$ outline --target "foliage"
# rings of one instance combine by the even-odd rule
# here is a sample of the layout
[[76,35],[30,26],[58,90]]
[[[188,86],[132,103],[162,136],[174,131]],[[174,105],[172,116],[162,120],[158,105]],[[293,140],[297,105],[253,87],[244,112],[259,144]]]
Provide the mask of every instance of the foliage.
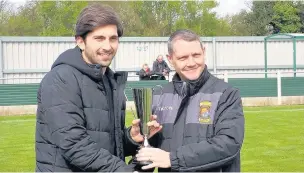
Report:
[[[212,10],[218,6],[217,1],[146,1],[143,0],[139,1],[108,1],[94,2],[109,5],[117,11],[123,24],[125,32],[124,36],[168,36],[175,30],[185,28],[195,30],[198,34],[208,36],[226,34],[230,34],[230,29],[227,22],[216,17],[216,13]],[[75,24],[79,13],[85,6],[93,2],[79,1],[28,1],[25,5],[18,9],[18,12],[14,13],[5,13],[7,20],[0,21],[2,25],[8,26],[6,27],[8,28],[0,30],[0,35],[29,36],[73,36]]]
[[95,2],[89,1],[28,1],[16,10],[8,0],[0,0],[0,23],[2,27],[0,29],[0,35],[7,36],[73,36],[74,34],[76,20],[81,10],[90,3],[101,3],[111,6],[119,15],[124,27],[124,36],[140,37],[141,36],[155,36],[166,37],[176,30],[181,29],[190,29],[202,36],[262,36],[282,32],[304,32],[304,2],[300,1],[251,1],[248,6],[250,10],[243,10],[236,14],[223,17],[219,17],[215,11],[219,4],[216,0],[205,1],[201,0],[197,1],[187,1],[183,0],[173,1],[163,0],[147,1],[143,0],[135,1],[99,1]]
[[252,1],[251,5],[249,5],[250,11],[242,11],[238,14],[231,16],[227,17],[233,33],[236,34],[244,35],[261,36],[278,33],[293,33],[304,32],[304,3],[301,1]]
[[273,8],[274,12],[274,14],[272,17],[273,22],[278,29],[279,27],[280,32],[287,33],[299,32],[301,28],[300,18],[298,15],[298,10],[294,4],[292,3],[294,2],[288,1],[287,2],[277,1]]

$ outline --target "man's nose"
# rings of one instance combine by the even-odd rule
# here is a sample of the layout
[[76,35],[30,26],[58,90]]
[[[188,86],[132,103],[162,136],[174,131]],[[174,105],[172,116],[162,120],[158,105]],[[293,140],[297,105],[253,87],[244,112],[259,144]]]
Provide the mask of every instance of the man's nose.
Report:
[[107,39],[105,40],[104,40],[102,45],[102,49],[107,50],[111,50],[111,45],[109,40]]
[[195,59],[194,61],[194,57],[190,56],[188,59],[187,66],[195,66],[196,64]]

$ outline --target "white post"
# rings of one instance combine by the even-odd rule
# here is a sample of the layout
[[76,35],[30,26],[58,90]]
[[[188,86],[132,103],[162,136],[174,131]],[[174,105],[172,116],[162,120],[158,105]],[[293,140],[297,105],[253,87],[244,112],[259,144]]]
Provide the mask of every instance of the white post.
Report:
[[224,74],[224,81],[228,83],[228,71],[225,71]]
[[278,98],[277,99],[278,103],[276,104],[281,105],[282,103],[282,93],[281,89],[282,91],[281,80],[281,72],[279,71],[277,71],[277,96]]
[[214,36],[212,39],[212,43],[213,57],[213,71],[216,75],[217,71],[217,60],[216,53],[217,55],[216,46],[216,40]]
[[2,78],[4,78],[4,71],[3,73],[4,67],[4,59],[2,49],[2,40],[0,40],[0,79],[0,84],[4,84],[4,79],[1,79]]

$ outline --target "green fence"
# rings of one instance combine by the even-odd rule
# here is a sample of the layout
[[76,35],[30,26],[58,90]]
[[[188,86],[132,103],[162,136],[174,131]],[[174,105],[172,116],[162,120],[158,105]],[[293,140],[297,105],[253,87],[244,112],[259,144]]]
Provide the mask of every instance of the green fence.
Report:
[[[37,92],[39,85],[40,84],[0,84],[0,106],[19,105],[33,105],[37,104]],[[127,88],[132,87],[130,88],[139,87],[154,87],[157,85],[162,85],[168,83],[168,81],[128,81],[126,86]],[[125,93],[130,101],[133,100],[132,97],[132,91],[127,89],[126,89]]]
[[304,77],[297,77],[295,78],[284,78],[280,79],[283,81],[281,82],[282,88],[282,96],[304,96]]
[[[37,91],[39,84],[0,84],[0,106],[19,105],[35,105],[37,102]],[[234,78],[229,78],[228,80],[231,85],[240,89],[241,97],[276,97],[278,89],[277,88],[277,78],[267,78],[269,79],[261,78],[242,78],[238,79]],[[304,77],[297,77],[295,78],[292,77],[288,78],[281,78],[281,82],[282,96],[304,96]],[[167,83],[167,81],[127,81],[127,87],[153,87]],[[126,89],[126,94],[129,100],[132,100],[132,95],[131,90]]]
[[37,92],[39,84],[1,84],[0,87],[0,106],[20,105],[33,105],[37,104]]
[[234,78],[229,78],[228,81],[229,83],[240,90],[240,93],[242,97],[276,97],[277,95],[277,79],[275,78],[244,78],[240,79]]

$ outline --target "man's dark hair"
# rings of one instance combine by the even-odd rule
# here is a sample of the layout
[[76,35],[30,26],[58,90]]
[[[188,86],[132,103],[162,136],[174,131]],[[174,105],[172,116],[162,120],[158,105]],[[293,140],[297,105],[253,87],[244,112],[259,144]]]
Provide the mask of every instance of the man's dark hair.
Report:
[[88,33],[92,31],[96,28],[98,27],[112,24],[117,26],[117,33],[120,38],[123,34],[123,28],[121,22],[117,13],[109,6],[102,5],[100,4],[95,3],[89,5],[83,9],[78,17],[75,29],[75,37],[80,36],[84,39],[85,39]]
[[184,29],[182,30],[178,30],[176,31],[172,34],[171,35],[168,41],[168,52],[170,56],[173,52],[173,45],[174,41],[181,39],[182,40],[190,42],[193,41],[199,41],[201,45],[202,48],[203,46],[201,42],[200,37],[194,32],[190,30]]

